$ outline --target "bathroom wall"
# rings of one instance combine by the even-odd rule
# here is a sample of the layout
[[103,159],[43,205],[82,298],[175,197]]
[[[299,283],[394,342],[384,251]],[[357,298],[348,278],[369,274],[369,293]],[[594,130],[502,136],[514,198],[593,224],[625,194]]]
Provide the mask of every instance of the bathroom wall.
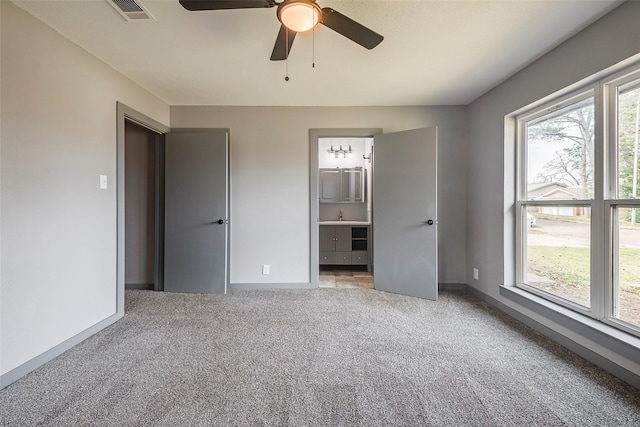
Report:
[[[318,142],[319,157],[318,160],[320,168],[343,168],[362,167],[366,170],[365,183],[365,188],[368,193],[371,187],[371,163],[362,157],[365,156],[369,157],[371,150],[372,138],[320,138]],[[370,221],[371,199],[370,194],[367,194],[364,203],[319,203],[319,221],[332,221],[339,220],[341,212],[343,221]],[[344,150],[352,149],[352,154],[350,158],[336,158],[330,155],[329,151],[332,146],[334,150],[338,150],[341,146]]]

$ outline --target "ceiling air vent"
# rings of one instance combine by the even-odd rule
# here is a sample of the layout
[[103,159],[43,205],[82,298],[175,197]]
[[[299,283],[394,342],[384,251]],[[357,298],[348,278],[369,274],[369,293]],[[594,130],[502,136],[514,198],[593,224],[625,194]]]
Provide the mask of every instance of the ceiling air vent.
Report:
[[156,21],[154,17],[143,7],[139,0],[107,0],[107,2],[113,6],[127,21],[138,21],[151,20]]

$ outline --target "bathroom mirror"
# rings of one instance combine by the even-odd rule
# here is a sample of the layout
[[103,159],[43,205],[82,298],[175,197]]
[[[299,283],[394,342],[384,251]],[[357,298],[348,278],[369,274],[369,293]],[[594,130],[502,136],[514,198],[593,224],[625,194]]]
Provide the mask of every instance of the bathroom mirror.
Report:
[[319,170],[320,194],[320,202],[325,203],[361,203],[365,202],[364,192],[364,186],[366,174],[366,170],[361,167],[353,168],[322,168]]

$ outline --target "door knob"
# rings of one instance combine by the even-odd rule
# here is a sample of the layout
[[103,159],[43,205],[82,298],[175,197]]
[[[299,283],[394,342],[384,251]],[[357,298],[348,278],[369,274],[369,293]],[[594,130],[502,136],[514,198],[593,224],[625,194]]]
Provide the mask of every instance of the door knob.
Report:
[[431,219],[427,220],[425,223],[428,225],[433,225],[434,223],[435,222]]
[[221,219],[218,220],[213,223],[221,224],[221,225],[225,223],[225,220]]

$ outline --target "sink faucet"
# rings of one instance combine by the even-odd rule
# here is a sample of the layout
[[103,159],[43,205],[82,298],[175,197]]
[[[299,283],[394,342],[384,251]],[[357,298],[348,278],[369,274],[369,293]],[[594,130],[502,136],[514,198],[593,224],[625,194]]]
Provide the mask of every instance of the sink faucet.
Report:
[[339,221],[342,221],[343,220],[343,216],[341,211],[339,211]]

